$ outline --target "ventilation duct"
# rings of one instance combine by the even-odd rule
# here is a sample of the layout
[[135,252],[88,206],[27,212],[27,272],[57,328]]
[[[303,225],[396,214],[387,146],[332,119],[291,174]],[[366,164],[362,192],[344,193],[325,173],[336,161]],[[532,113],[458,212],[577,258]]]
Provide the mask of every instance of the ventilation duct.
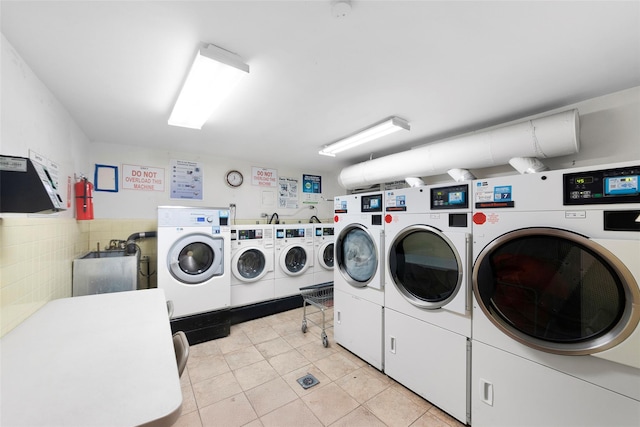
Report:
[[405,177],[405,182],[412,188],[418,187],[425,186],[425,182],[420,178],[418,177]]
[[457,182],[461,182],[467,180],[472,180],[476,178],[470,171],[466,169],[454,168],[447,171],[447,172],[451,178],[452,178]]
[[526,157],[517,157],[509,160],[509,164],[521,174],[531,174],[549,170],[548,167],[536,158]]
[[548,158],[572,154],[579,151],[579,117],[577,108],[568,111],[512,124],[499,128],[481,131],[443,141],[430,144],[411,150],[360,163],[343,169],[339,177],[339,184],[347,190],[395,180],[402,179],[408,176],[421,177],[443,174],[454,168],[472,169],[483,168],[508,164],[510,159],[518,157]]

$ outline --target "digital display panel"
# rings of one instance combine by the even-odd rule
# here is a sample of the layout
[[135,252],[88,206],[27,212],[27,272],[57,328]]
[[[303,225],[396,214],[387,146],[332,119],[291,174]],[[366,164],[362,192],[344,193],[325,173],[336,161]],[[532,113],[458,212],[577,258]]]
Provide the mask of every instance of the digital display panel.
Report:
[[630,203],[640,203],[640,165],[633,165],[621,167],[583,172],[568,173],[563,175],[563,205],[584,205]]
[[289,238],[305,237],[305,232],[304,228],[299,228],[301,229],[286,229],[286,237]]
[[254,230],[256,229],[252,229],[250,230],[238,230],[238,239],[241,240],[261,239],[262,237],[262,229]]
[[467,184],[459,185],[431,189],[431,209],[459,209],[468,208],[468,197],[469,189]]
[[465,203],[465,193],[460,191],[456,191],[458,192],[453,192],[449,193],[449,204],[454,205],[460,205]]
[[328,236],[332,236],[334,235],[334,231],[333,227],[320,227],[315,229],[315,236],[319,237]]
[[382,212],[382,194],[377,194],[373,195],[362,196],[361,201],[361,212],[365,213],[368,212]]
[[638,194],[638,176],[623,176],[619,177],[609,177],[605,178],[605,188],[604,190],[605,196],[626,195],[631,195]]
[[285,234],[284,229],[277,229],[276,232],[276,238],[284,238],[285,236]]
[[593,183],[593,177],[589,176],[590,177],[578,177],[575,179],[575,183],[580,185],[589,184]]

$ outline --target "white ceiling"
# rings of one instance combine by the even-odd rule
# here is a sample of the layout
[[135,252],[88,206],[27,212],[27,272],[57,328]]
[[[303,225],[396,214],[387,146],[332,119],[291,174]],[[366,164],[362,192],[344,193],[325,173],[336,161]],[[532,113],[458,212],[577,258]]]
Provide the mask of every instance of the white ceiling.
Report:
[[[1,1],[1,32],[70,113],[92,141],[134,145],[175,152],[214,153],[230,159],[242,158],[261,166],[293,166],[309,171],[335,171],[345,166],[440,139],[535,114],[608,93],[640,85],[640,1],[472,1],[353,1],[348,17],[334,18],[330,1]],[[239,54],[252,69],[231,97],[199,131],[168,126],[167,118],[200,43],[212,43]],[[397,133],[372,146],[330,159],[316,153],[321,147],[395,114],[411,122],[411,131]]]

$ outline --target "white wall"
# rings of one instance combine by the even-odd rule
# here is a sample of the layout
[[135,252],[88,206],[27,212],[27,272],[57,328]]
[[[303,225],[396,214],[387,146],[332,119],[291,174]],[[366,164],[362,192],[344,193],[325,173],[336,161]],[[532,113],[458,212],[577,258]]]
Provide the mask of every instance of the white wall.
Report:
[[[60,168],[60,195],[67,201],[67,177],[74,179],[74,174],[82,169],[88,160],[87,153],[89,140],[82,130],[55,97],[33,72],[2,34],[1,48],[2,60],[1,134],[0,154],[7,155],[29,157],[29,150],[33,150],[58,164]],[[73,218],[73,211],[70,209],[56,216]]]
[[[94,192],[94,209],[96,218],[157,218],[157,205],[227,207],[231,204],[235,204],[238,223],[254,222],[261,219],[261,213],[278,213],[281,222],[307,222],[311,216],[315,215],[324,222],[333,217],[333,197],[344,193],[343,189],[338,185],[335,174],[323,175],[315,171],[280,168],[276,165],[264,164],[220,158],[215,156],[196,154],[177,150],[172,152],[156,151],[137,147],[104,143],[91,143],[91,169],[95,163],[118,166],[122,184],[123,164],[145,166],[165,169],[165,188],[164,192],[120,189],[117,193],[103,192]],[[204,184],[202,201],[170,199],[170,160],[183,160],[197,162],[203,167]],[[279,176],[297,179],[299,184],[298,201],[299,209],[284,209],[278,207],[278,188],[263,188],[251,184],[252,166],[261,168],[276,169]],[[314,204],[305,204],[302,192],[302,174],[322,175],[322,197],[331,201],[320,200]],[[225,173],[232,169],[240,170],[244,177],[244,182],[239,188],[232,188],[225,184]]]

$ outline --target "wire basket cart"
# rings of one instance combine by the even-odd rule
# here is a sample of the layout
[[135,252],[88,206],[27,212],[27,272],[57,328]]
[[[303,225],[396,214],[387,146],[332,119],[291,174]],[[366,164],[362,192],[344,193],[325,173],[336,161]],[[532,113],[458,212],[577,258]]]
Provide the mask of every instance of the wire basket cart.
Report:
[[[329,343],[326,329],[333,328],[333,322],[331,318],[330,324],[327,324],[326,314],[326,310],[333,307],[333,282],[327,282],[310,286],[300,288],[301,294],[303,298],[303,317],[301,329],[303,333],[307,332],[308,322],[321,327],[322,331],[321,335],[323,346],[328,347]],[[309,318],[307,314],[317,313],[322,312],[322,324],[320,325]],[[319,309],[316,311],[307,313],[307,304]]]

